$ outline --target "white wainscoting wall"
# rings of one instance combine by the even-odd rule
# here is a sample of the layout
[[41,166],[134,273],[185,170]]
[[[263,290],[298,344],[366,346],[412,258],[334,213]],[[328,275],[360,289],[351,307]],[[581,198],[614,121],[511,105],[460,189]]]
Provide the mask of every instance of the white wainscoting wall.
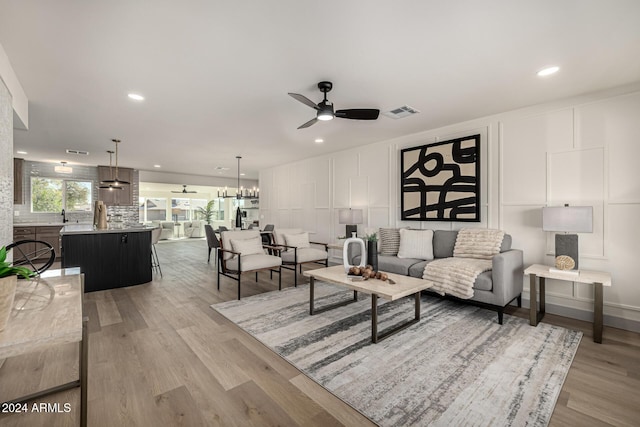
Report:
[[[261,224],[275,224],[277,228],[299,227],[314,233],[313,240],[331,242],[344,233],[344,225],[338,224],[338,210],[344,208],[360,208],[364,210],[364,224],[358,226],[359,235],[367,229],[386,226],[441,229],[458,229],[466,226],[500,228],[513,236],[513,247],[524,250],[525,264],[539,263],[553,264],[554,234],[542,231],[541,210],[542,206],[585,205],[594,207],[594,233],[580,235],[580,269],[611,271],[614,286],[605,289],[605,324],[635,330],[640,329],[640,284],[638,268],[640,249],[640,92],[637,85],[503,113],[392,140],[376,143],[263,170],[260,174],[261,204]],[[479,133],[481,137],[481,223],[463,223],[400,221],[400,189],[399,170],[401,149]],[[549,280],[547,288],[548,312],[590,320],[593,303],[593,286]],[[523,277],[524,299],[528,301],[528,277]]]

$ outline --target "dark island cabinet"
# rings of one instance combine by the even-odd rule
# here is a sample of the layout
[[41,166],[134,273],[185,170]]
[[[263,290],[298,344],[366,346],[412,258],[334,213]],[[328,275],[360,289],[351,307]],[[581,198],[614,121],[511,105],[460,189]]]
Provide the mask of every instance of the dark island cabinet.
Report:
[[62,239],[63,258],[62,259],[62,268],[79,267],[85,276],[85,292],[89,292],[148,283],[152,280],[151,252],[151,232],[108,232],[89,234],[63,234]]

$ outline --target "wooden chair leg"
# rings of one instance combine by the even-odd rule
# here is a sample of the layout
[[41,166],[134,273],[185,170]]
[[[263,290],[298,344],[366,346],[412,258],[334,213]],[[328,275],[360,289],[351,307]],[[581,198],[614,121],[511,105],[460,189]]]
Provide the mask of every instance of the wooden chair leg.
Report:
[[278,271],[279,281],[279,290],[281,290],[281,266],[280,266]]
[[503,308],[499,308],[501,309],[498,309],[498,320],[500,325],[504,324],[503,323]]
[[520,294],[517,298],[517,307],[522,307],[522,295]]
[[241,298],[241,274],[238,274],[238,300],[242,299]]
[[258,273],[256,270],[255,275],[255,281],[258,282]]

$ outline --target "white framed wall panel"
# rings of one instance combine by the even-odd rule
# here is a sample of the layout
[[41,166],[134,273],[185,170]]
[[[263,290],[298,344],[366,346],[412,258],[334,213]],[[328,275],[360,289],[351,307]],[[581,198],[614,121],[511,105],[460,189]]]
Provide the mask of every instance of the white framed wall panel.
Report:
[[320,209],[328,209],[331,205],[331,167],[332,167],[330,158],[326,157],[327,158],[310,159],[310,164],[309,168],[310,172],[310,179],[314,181],[316,190],[315,208]]
[[503,175],[502,180],[502,202],[506,204],[530,204],[543,203],[546,199],[546,173],[545,169],[547,153],[551,151],[566,151],[573,148],[573,113],[571,109],[565,109],[544,114],[505,121],[500,124],[502,159],[501,170]]
[[580,145],[585,147],[604,146],[608,147],[609,180],[608,187],[609,199],[610,203],[640,203],[640,186],[636,184],[640,181],[640,168],[638,164],[640,157],[640,92],[629,95],[592,103],[576,108],[576,131]]
[[359,165],[360,177],[365,176],[368,178],[367,183],[367,190],[366,197],[368,206],[381,207],[389,207],[389,188],[392,183],[397,182],[398,178],[390,176],[388,157],[388,147],[384,145],[374,145],[370,149],[362,150],[359,156]]

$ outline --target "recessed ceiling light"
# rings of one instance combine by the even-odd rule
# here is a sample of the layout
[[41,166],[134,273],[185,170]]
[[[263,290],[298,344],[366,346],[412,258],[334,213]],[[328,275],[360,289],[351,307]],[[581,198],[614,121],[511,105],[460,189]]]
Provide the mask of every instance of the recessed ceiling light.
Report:
[[245,173],[240,173],[240,176],[245,176]]
[[129,98],[137,101],[141,101],[145,99],[144,97],[138,94],[133,93],[129,93],[128,96]]
[[158,168],[162,167],[160,166],[162,165],[156,164],[154,165],[153,166],[153,167]]
[[322,143],[325,141],[321,138],[316,138],[314,142],[317,143]]
[[19,150],[15,152],[18,154],[29,154],[25,151]]
[[560,68],[557,66],[552,66],[543,69],[537,72],[537,75],[540,77],[548,76],[553,74],[559,71]]

